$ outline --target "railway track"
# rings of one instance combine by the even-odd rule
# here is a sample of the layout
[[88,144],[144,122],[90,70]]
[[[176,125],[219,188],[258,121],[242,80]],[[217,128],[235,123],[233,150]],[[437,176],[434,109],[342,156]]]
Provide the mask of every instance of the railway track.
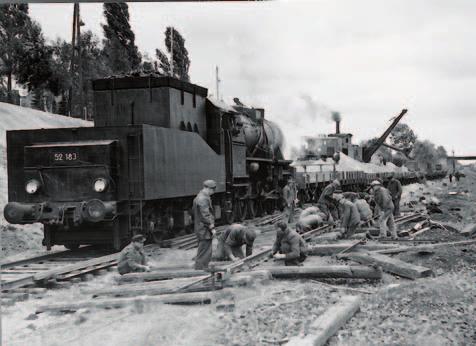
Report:
[[[20,260],[0,263],[1,273],[1,290],[4,291],[17,289],[21,287],[32,286],[41,286],[52,280],[63,281],[102,269],[115,264],[112,259],[114,258],[115,254],[88,246],[74,250],[61,251],[44,255],[36,256]],[[98,262],[93,264],[92,261]]]
[[[91,247],[84,247],[77,250],[70,250],[62,251],[15,261],[1,263],[1,291],[9,291],[24,287],[44,286],[51,282],[64,282],[75,278],[94,273],[111,268],[117,264],[119,253],[106,253],[105,250],[101,250]],[[166,240],[160,245],[167,247],[188,250],[196,247],[198,242],[194,233]],[[256,226],[261,226],[274,223],[281,219],[281,214],[275,214],[252,220]],[[414,221],[422,217],[421,214],[413,213],[396,219],[396,224],[401,224]],[[329,226],[324,226],[303,234],[307,240],[332,228]],[[265,253],[249,258],[243,265],[249,266],[250,262],[262,260]],[[238,263],[233,265],[233,270],[239,270],[242,264]],[[227,225],[216,228],[218,233],[225,229]],[[153,247],[157,245],[147,245],[146,248]]]

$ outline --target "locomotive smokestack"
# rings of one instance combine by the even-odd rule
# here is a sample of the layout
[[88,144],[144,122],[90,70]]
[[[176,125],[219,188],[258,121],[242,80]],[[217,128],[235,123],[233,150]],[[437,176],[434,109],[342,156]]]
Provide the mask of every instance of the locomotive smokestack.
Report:
[[332,112],[332,118],[336,123],[336,134],[340,134],[340,128],[341,116],[339,112]]

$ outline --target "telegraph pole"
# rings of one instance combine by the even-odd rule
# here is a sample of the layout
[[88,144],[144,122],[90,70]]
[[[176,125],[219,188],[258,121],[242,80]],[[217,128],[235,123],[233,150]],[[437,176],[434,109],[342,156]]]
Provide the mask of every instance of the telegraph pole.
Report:
[[216,97],[218,101],[220,99],[219,92],[219,84],[221,81],[219,78],[219,69],[217,65],[216,68]]
[[79,95],[78,99],[80,115],[81,117],[83,110],[82,68],[81,57],[81,51],[80,28],[82,24],[80,17],[80,10],[79,3],[74,3],[73,16],[72,41],[72,52],[70,65],[71,85],[69,89],[68,111],[68,115],[72,117],[73,109],[73,100],[74,86],[76,78],[76,72],[78,75],[77,80],[79,87]]

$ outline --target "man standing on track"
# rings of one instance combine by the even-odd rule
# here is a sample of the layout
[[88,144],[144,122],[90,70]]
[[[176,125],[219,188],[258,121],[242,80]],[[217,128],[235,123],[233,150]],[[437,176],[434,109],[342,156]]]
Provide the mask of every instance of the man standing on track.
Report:
[[288,223],[290,223],[294,221],[294,210],[297,198],[297,195],[296,186],[293,179],[289,178],[287,183],[285,187],[283,189],[283,197],[285,204],[285,215],[287,215]]
[[383,187],[379,181],[373,181],[371,184],[372,191],[374,195],[376,206],[378,206],[380,211],[380,217],[379,221],[380,229],[380,238],[386,238],[388,229],[389,230],[393,239],[398,239],[393,215],[394,207],[390,193],[387,189]]
[[400,216],[400,203],[402,192],[402,186],[400,181],[392,174],[388,183],[387,188],[392,196],[392,200],[394,205],[394,216],[396,217]]
[[216,182],[213,180],[206,180],[203,184],[203,189],[198,194],[193,201],[194,231],[198,239],[198,243],[197,254],[195,260],[195,269],[202,270],[207,268],[212,257],[212,242],[215,231],[213,207],[212,208],[211,196],[215,192],[216,186]]

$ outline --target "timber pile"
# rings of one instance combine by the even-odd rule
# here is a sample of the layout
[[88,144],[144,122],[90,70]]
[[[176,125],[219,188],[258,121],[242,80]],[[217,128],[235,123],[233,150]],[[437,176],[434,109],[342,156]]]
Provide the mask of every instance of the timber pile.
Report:
[[[308,255],[323,256],[329,256],[334,255],[350,247],[355,243],[342,242],[344,243],[320,244],[313,245],[308,248]],[[389,244],[359,244],[355,247],[355,251],[372,251],[388,249],[396,248],[399,245]]]

